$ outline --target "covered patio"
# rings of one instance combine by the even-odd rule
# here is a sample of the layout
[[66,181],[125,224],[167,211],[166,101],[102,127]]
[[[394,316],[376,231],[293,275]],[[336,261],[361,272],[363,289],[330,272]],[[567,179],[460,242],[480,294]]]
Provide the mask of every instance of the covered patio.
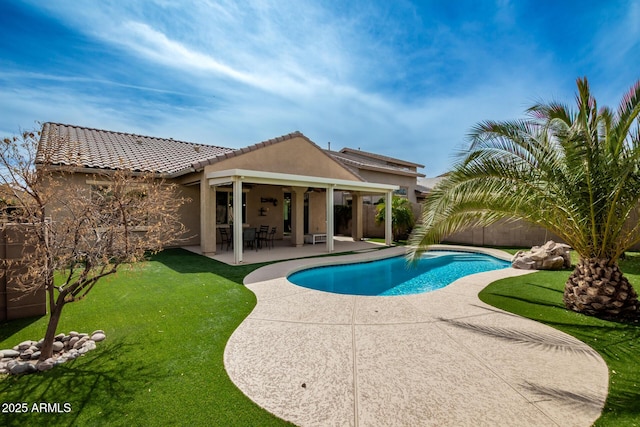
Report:
[[[392,194],[399,186],[343,179],[242,169],[216,170],[205,174],[200,185],[201,189],[201,227],[202,235],[200,253],[231,264],[249,263],[261,258],[267,260],[269,251],[275,252],[276,248],[268,250],[264,248],[258,251],[253,248],[243,248],[243,230],[249,226],[241,221],[234,221],[227,226],[233,239],[231,246],[233,257],[218,244],[218,235],[220,226],[216,218],[217,213],[215,208],[216,192],[220,188],[231,188],[232,200],[242,201],[244,187],[255,186],[275,186],[291,194],[291,230],[286,239],[276,240],[279,252],[285,247],[290,248],[289,254],[281,259],[299,258],[302,253],[308,251],[310,256],[336,252],[336,245],[341,246],[345,243],[340,239],[336,240],[334,234],[334,191],[349,191],[353,199],[352,209],[353,231],[350,244],[359,243],[362,238],[362,196],[367,195],[385,195],[385,245],[392,246],[391,217]],[[305,246],[305,239],[310,237],[304,230],[304,196],[310,189],[325,193],[325,230],[319,230],[323,242]],[[243,203],[232,203],[230,218],[243,218]],[[363,243],[363,248],[351,248],[343,251],[360,250],[370,248],[370,243]]]
[[[291,244],[291,238],[288,236],[283,239],[275,241],[273,248],[263,248],[259,250],[250,249],[245,249],[243,253],[243,264],[252,264],[322,256],[327,254],[325,243],[312,245],[308,243],[300,247],[296,247]],[[345,236],[334,236],[334,254],[373,252],[389,247],[382,243],[364,240],[360,241],[354,241],[351,237]],[[226,250],[224,248],[211,255],[205,255],[211,258],[229,265],[234,265],[234,252],[232,249]],[[198,254],[203,254],[200,246],[186,246],[185,249]]]

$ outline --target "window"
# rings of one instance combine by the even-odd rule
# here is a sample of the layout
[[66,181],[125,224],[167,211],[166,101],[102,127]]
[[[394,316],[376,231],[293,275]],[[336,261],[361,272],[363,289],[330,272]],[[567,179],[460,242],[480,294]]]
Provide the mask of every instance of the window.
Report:
[[394,195],[395,195],[406,198],[408,194],[408,187],[400,187],[399,189],[394,191]]
[[[233,219],[233,192],[218,189],[216,192],[216,224],[231,224]],[[243,192],[242,197],[242,222],[246,224],[246,193]]]
[[97,223],[105,225],[114,225],[119,223],[122,218],[121,208],[126,209],[127,219],[127,225],[134,227],[144,227],[149,225],[149,215],[144,205],[147,195],[143,186],[134,186],[127,190],[126,193],[119,198],[118,204],[114,203],[114,189],[107,183],[95,183],[90,185],[91,191],[91,203],[98,208],[98,213]]

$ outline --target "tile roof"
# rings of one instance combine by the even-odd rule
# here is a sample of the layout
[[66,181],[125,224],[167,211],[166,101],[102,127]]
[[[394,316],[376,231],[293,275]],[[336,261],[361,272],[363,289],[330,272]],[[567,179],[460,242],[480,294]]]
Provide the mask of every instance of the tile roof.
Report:
[[236,149],[186,142],[170,139],[147,136],[54,123],[44,123],[42,131],[38,156],[39,163],[43,162],[46,154],[50,164],[112,170],[125,168],[133,171],[178,176],[194,170],[194,165],[210,159],[236,151]]
[[345,152],[343,148],[340,152],[328,151],[328,153],[341,163],[353,170],[355,169],[356,174],[358,169],[378,171],[408,176],[421,177],[425,175],[416,171],[414,167],[423,167],[421,165],[390,158],[383,156],[360,156],[349,151]]
[[[169,139],[55,123],[44,123],[42,131],[38,156],[38,164],[46,162],[53,165],[112,170],[125,168],[137,172],[153,173],[173,177],[200,170],[208,165],[290,139],[299,137],[316,146],[318,146],[298,131],[239,149],[193,143]],[[364,182],[358,171],[362,169],[373,170],[409,176],[425,176],[411,169],[420,165],[392,158],[345,148],[340,152],[318,149],[340,164]]]
[[371,161],[380,162],[413,168],[424,168],[424,165],[404,160],[391,157],[369,152],[351,148],[346,147],[339,151],[343,154],[349,154],[361,158],[366,158]]

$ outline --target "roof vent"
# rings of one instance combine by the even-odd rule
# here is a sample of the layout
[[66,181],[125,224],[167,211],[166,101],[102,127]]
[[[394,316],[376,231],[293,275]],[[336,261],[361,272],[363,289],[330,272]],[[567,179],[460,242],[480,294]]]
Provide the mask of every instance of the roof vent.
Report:
[[200,147],[198,146],[194,146],[194,150],[198,153],[200,153]]
[[142,145],[144,141],[141,139],[137,139],[136,142],[140,145]]

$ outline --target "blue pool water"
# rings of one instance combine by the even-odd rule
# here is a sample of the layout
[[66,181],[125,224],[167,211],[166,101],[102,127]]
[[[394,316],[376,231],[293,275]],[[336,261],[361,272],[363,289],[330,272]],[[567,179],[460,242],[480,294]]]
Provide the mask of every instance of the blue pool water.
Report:
[[311,268],[294,273],[287,277],[289,281],[299,286],[332,293],[377,296],[404,295],[423,293],[442,288],[462,277],[476,273],[506,268],[510,263],[487,255],[474,253],[430,251],[422,257],[415,266],[408,266],[404,257],[397,257],[368,262]]

